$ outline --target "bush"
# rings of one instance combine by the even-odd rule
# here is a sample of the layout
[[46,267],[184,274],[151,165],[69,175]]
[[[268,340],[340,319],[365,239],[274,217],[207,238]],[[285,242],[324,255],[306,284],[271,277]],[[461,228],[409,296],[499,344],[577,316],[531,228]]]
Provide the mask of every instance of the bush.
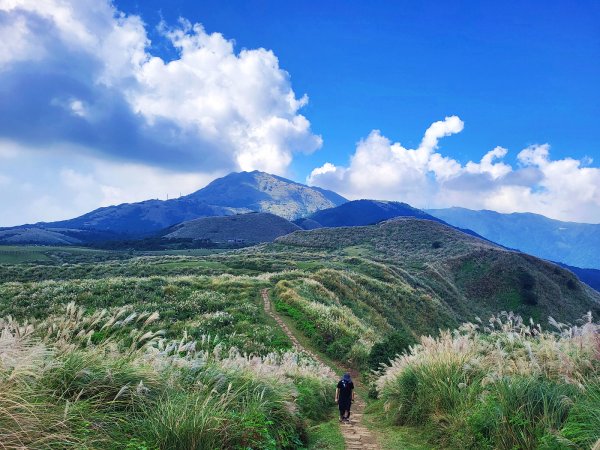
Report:
[[483,401],[475,404],[468,420],[473,435],[477,437],[482,448],[521,449],[536,449],[545,446],[559,445],[553,434],[562,427],[566,420],[577,393],[574,386],[531,377],[513,377],[504,379],[493,385]]
[[385,337],[383,341],[375,343],[371,349],[368,359],[368,365],[370,369],[375,370],[380,369],[382,364],[387,364],[398,355],[403,353],[409,349],[409,346],[416,343],[412,337],[406,333],[401,331],[395,331]]

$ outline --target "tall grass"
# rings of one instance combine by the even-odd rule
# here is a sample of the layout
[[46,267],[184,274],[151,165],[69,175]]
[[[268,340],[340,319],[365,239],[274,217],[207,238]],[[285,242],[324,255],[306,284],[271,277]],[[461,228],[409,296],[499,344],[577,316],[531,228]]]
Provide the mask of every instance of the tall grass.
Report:
[[597,381],[600,375],[600,326],[587,315],[579,326],[570,326],[550,320],[555,331],[545,331],[537,324],[525,324],[521,318],[510,313],[503,313],[490,319],[486,324],[466,324],[454,332],[444,332],[438,337],[422,337],[419,343],[384,367],[376,383],[379,396],[384,400],[388,413],[397,423],[428,424],[436,443],[454,447],[510,449],[556,448],[590,446],[600,438],[600,428],[596,411],[600,411],[600,399]]
[[238,448],[297,448],[303,444],[307,419],[318,420],[327,418],[333,395],[329,370],[304,356],[294,353],[272,353],[261,356],[245,355],[208,336],[196,341],[189,333],[177,340],[165,337],[154,325],[161,322],[158,313],[138,313],[126,307],[88,313],[71,303],[62,315],[52,316],[40,321],[20,322],[10,318],[0,319],[0,449],[77,448],[142,448],[165,449]]
[[293,319],[300,330],[321,350],[331,357],[360,367],[365,365],[371,348],[378,335],[374,329],[356,316],[350,308],[343,306],[335,296],[313,280],[307,279],[301,279],[292,281],[283,280],[278,282],[276,286],[276,308]]

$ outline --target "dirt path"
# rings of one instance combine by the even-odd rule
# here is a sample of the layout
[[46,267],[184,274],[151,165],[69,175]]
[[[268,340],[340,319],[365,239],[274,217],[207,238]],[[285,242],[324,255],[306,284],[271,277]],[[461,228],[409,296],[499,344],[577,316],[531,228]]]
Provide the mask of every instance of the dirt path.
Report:
[[[352,406],[351,417],[350,424],[340,424],[342,434],[345,441],[347,450],[359,450],[363,449],[370,450],[379,450],[375,437],[367,427],[362,424],[362,420],[365,404],[362,398],[357,394],[356,399]],[[275,320],[280,327],[290,339],[295,349],[307,354],[324,365],[327,365],[321,358],[309,350],[303,347],[288,327],[273,309],[271,303],[268,293],[268,288],[261,291],[265,311],[269,316]],[[337,379],[332,379],[332,382],[337,382]]]

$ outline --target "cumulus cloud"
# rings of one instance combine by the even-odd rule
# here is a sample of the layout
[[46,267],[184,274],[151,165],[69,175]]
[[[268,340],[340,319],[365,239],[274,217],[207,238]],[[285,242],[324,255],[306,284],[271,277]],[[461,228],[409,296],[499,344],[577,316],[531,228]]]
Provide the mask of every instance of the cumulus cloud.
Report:
[[309,121],[298,112],[307,101],[306,97],[298,98],[292,89],[289,75],[279,67],[278,59],[270,50],[261,49],[235,51],[233,42],[218,33],[207,33],[202,26],[182,20],[175,28],[161,27],[163,36],[179,51],[176,59],[167,61],[149,52],[149,42],[144,24],[139,17],[123,15],[107,0],[88,0],[66,1],[3,0],[0,5],[0,137],[46,150],[50,144],[62,143],[73,144],[100,157],[123,160],[179,169],[192,167],[199,171],[260,169],[283,174],[291,162],[294,152],[312,152],[321,145],[321,138],[311,133]]
[[68,218],[108,204],[190,192],[203,186],[215,176],[238,170],[262,170],[284,175],[296,152],[310,153],[321,146],[321,137],[312,133],[309,121],[299,112],[308,100],[306,96],[297,96],[292,88],[289,74],[281,68],[275,53],[264,48],[236,50],[233,41],[218,33],[208,33],[202,26],[182,19],[175,26],[159,25],[160,36],[176,50],[176,57],[168,61],[152,53],[146,27],[141,18],[118,11],[110,0],[0,0],[0,182],[7,186],[8,174],[15,175],[10,183],[12,196],[0,204],[1,225]]
[[534,212],[558,219],[596,223],[600,222],[600,168],[589,166],[594,162],[588,158],[582,161],[570,158],[551,160],[549,144],[529,146],[518,153],[516,167],[504,162],[508,149],[497,147],[484,154],[479,162],[470,161],[464,165],[438,151],[440,139],[462,131],[464,124],[458,117],[452,116],[432,124],[426,131],[420,145],[415,149],[404,148],[400,143],[393,143],[376,130],[359,142],[348,166],[338,166],[328,163],[313,170],[307,179],[309,184],[334,190],[350,198],[372,198],[402,201],[424,208],[459,206],[475,209],[490,209],[502,212]]

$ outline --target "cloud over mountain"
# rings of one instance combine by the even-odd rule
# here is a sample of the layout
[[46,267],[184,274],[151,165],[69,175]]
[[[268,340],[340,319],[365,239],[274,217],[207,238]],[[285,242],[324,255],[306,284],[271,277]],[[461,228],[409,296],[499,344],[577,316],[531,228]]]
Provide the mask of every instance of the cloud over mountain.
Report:
[[[64,173],[74,172],[87,179],[98,178],[96,171],[100,165],[118,167],[125,162],[133,179],[141,178],[149,171],[196,174],[198,180],[235,170],[263,170],[284,175],[295,152],[310,153],[321,146],[321,138],[311,132],[310,123],[299,111],[308,101],[306,96],[298,97],[292,89],[289,74],[279,67],[278,59],[272,51],[261,48],[236,51],[233,42],[219,33],[208,33],[202,26],[182,19],[173,27],[161,23],[159,34],[176,51],[176,57],[170,61],[152,53],[146,27],[140,17],[119,12],[109,0],[48,1],[24,0],[2,0],[0,4],[0,159],[0,174],[4,181],[13,167],[25,167],[30,161],[48,159],[56,176],[55,184],[61,184]],[[122,179],[118,185],[106,188],[125,192],[136,189],[135,185]],[[60,208],[45,219],[74,213]],[[130,195],[120,196],[121,201],[142,200]],[[94,188],[95,205],[102,204]],[[99,178],[111,178],[104,173]]]
[[419,207],[436,207],[461,206],[473,209],[490,209],[502,212],[529,211],[564,220],[600,223],[600,168],[590,166],[591,160],[582,161],[570,158],[551,160],[548,144],[528,146],[517,155],[517,167],[503,161],[509,150],[498,146],[486,153],[479,162],[469,162],[464,165],[438,151],[439,141],[442,137],[461,132],[464,124],[456,115],[432,124],[426,131],[420,145],[415,149],[404,148],[400,143],[393,143],[376,129],[359,142],[348,166],[336,166],[328,162],[313,170],[307,180],[309,184],[334,190],[349,198],[372,198],[403,201]]
[[279,67],[278,59],[270,50],[261,49],[234,51],[234,42],[217,33],[208,34],[200,24],[192,24],[183,19],[175,28],[161,27],[162,34],[178,52],[178,58],[168,62],[150,53],[145,25],[139,17],[122,15],[108,1],[82,0],[69,2],[51,1],[13,0],[0,3],[0,133],[2,137],[46,149],[49,142],[75,144],[107,157],[180,168],[192,166],[198,170],[262,169],[278,173],[284,173],[295,151],[311,152],[320,146],[321,138],[311,133],[309,121],[298,112],[307,101],[306,97],[297,98],[291,87],[289,75]]

